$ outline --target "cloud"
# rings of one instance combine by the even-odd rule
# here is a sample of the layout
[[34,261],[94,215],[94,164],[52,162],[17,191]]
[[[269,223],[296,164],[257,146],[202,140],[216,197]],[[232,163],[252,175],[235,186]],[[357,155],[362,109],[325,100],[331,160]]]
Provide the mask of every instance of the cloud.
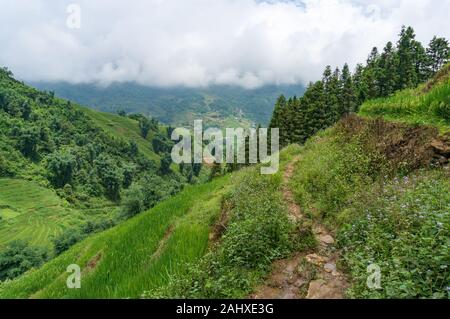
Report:
[[[0,64],[8,67],[21,79],[31,81],[67,81],[75,83],[97,83],[105,85],[113,82],[133,81],[150,86],[204,86],[214,84],[232,84],[250,88],[266,84],[306,83],[319,78],[325,65],[341,65],[346,62],[353,66],[358,62],[364,61],[373,46],[381,47],[389,40],[396,40],[402,24],[411,25],[416,29],[418,39],[427,43],[434,34],[450,38],[450,23],[448,17],[450,10],[450,0],[382,0],[378,1],[358,0],[295,0],[291,1],[259,0],[77,0],[67,1],[33,0],[0,0],[1,15],[0,24]],[[81,7],[81,29],[67,28],[67,6],[73,2]]]

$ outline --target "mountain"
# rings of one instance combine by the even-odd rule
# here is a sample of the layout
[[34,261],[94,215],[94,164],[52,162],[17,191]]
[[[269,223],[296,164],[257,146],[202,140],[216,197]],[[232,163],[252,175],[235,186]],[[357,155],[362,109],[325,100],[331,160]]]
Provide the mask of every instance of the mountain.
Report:
[[[387,98],[367,101],[361,108],[363,116],[351,115],[310,137],[303,146],[291,144],[280,152],[280,171],[274,175],[261,175],[258,164],[217,178],[205,184],[186,187],[182,192],[162,202],[155,207],[106,231],[90,236],[40,268],[30,271],[14,280],[0,284],[1,298],[307,298],[448,298],[448,243],[450,224],[450,178],[449,171],[450,145],[449,127],[445,119],[446,113],[433,111],[448,109],[449,105],[438,92],[448,92],[450,85],[447,68],[428,83],[413,90],[407,89]],[[67,289],[66,280],[71,278],[66,269],[69,264],[77,264],[82,268],[81,289]],[[410,121],[409,114],[419,114],[425,125]],[[409,96],[404,107],[398,106],[399,97]],[[430,112],[424,107],[434,105]]]
[[[129,117],[95,111],[56,97],[49,93],[39,91],[15,80],[11,72],[0,68],[0,251],[4,250],[10,243],[19,240],[36,247],[46,248],[49,256],[57,254],[91,233],[106,229],[180,191],[187,182],[194,183],[203,177],[200,169],[188,178],[179,172],[178,168],[169,159],[172,142],[168,136],[168,128],[139,115]],[[0,280],[10,276],[0,273]]]
[[247,127],[253,124],[259,124],[267,126],[276,99],[282,94],[289,96],[302,95],[305,88],[301,85],[264,86],[256,89],[246,89],[235,86],[214,86],[207,88],[164,88],[148,87],[132,83],[115,83],[105,87],[88,84],[71,84],[63,82],[49,83],[38,82],[31,85],[42,90],[53,91],[60,97],[103,111],[112,112],[123,110],[129,113],[141,113],[155,118],[164,123],[174,126],[192,125],[195,119],[204,119],[205,126],[234,127],[241,125]]

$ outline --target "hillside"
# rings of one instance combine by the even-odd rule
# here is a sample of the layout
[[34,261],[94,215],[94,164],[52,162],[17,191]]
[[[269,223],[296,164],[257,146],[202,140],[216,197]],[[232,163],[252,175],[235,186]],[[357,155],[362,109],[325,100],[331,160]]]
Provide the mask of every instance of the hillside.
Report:
[[[188,178],[180,174],[177,168],[166,160],[172,142],[168,138],[167,128],[139,115],[128,117],[94,111],[55,97],[50,93],[38,91],[15,80],[10,72],[0,68],[0,253],[11,242],[21,240],[35,247],[46,247],[49,256],[53,256],[53,247],[56,239],[63,245],[63,250],[88,234],[108,228],[133,214],[153,206],[159,201],[181,190]],[[197,177],[188,179],[195,183]]]
[[173,126],[181,126],[185,125],[192,126],[194,119],[203,119],[206,126],[227,127],[243,126],[247,127],[253,124],[267,125],[276,99],[280,94],[301,96],[305,89],[300,85],[266,86],[255,89],[247,89],[231,86],[212,86],[208,88],[165,88],[147,87],[132,83],[116,83],[106,87],[87,84],[75,85],[61,82],[53,83],[38,83],[31,83],[31,85],[40,89],[54,92],[59,96],[96,109],[115,113],[119,110],[123,110],[129,113],[143,113]]
[[[449,265],[448,240],[450,233],[450,177],[449,173],[450,137],[441,133],[434,127],[387,121],[378,117],[371,118],[351,115],[311,138],[304,146],[292,145],[282,151],[280,171],[274,176],[260,175],[258,165],[214,179],[211,183],[188,187],[179,194],[161,203],[152,209],[107,231],[91,236],[40,268],[29,272],[17,279],[0,285],[0,298],[136,298],[140,297],[227,298],[447,298],[450,279],[447,269]],[[82,267],[82,289],[66,289],[66,266],[74,262]],[[377,290],[367,287],[367,266],[380,267],[381,285]]]
[[60,234],[64,229],[72,227],[92,216],[84,210],[83,213],[79,210],[70,206],[68,202],[62,199],[53,191],[47,188],[40,186],[34,182],[18,179],[0,178],[0,217],[2,222],[0,224],[0,247],[11,241],[18,240],[30,240],[30,244],[49,246],[51,238]]
[[373,117],[380,116],[389,120],[399,121],[413,124],[438,126],[444,132],[448,132],[450,125],[450,64],[447,64],[437,73],[435,77],[426,83],[416,88],[400,91],[391,96],[368,101],[361,106],[360,115]]
[[[168,129],[141,115],[114,115],[86,109],[15,81],[5,69],[0,72],[0,188],[0,236],[5,242],[0,255],[0,298],[273,298],[277,299],[370,298],[449,298],[450,179],[449,68],[447,55],[437,56],[417,42],[412,28],[403,27],[396,48],[389,42],[381,55],[374,47],[366,64],[358,66],[353,75],[346,64],[342,70],[326,67],[323,79],[311,84],[302,97],[279,97],[269,126],[280,128],[280,169],[275,175],[260,175],[260,165],[213,165],[210,172],[193,165],[175,167],[169,159]],[[81,267],[81,289],[69,289],[67,267],[75,264]],[[53,248],[50,261],[45,251],[8,241],[13,235],[19,239],[31,238],[33,244]],[[17,195],[17,191],[36,199],[31,203]],[[434,55],[437,62],[430,64]]]

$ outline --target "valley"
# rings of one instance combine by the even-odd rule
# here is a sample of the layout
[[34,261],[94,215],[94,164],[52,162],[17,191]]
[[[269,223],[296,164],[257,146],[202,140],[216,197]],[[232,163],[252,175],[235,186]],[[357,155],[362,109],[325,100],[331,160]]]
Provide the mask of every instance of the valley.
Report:
[[[321,79],[303,88],[262,87],[253,91],[229,87],[159,89],[123,83],[101,88],[94,85],[36,84],[47,91],[41,91],[17,80],[7,68],[0,69],[0,299],[383,299],[449,299],[450,176],[450,61],[448,40],[435,37],[426,48],[416,40],[414,29],[403,26],[397,44],[388,41],[381,53],[374,47],[366,60],[351,71],[348,64],[334,68],[326,66]],[[246,139],[243,150],[246,160],[242,163],[226,163],[203,160],[176,163],[172,156],[175,143],[171,138],[173,125],[191,125],[197,117],[204,118],[205,126],[242,126],[246,128],[262,123],[279,130],[280,151],[270,155],[280,166],[270,174],[261,174],[264,163],[251,163],[249,152],[251,138]],[[67,284],[69,266],[80,267],[80,284],[78,288]],[[210,308],[189,308],[180,312],[208,313]],[[193,142],[203,147],[208,141],[202,138]]]
[[203,119],[205,126],[222,128],[233,127],[250,127],[259,124],[267,126],[272,112],[273,106],[278,96],[282,94],[289,96],[301,96],[305,89],[301,84],[295,85],[265,86],[254,89],[247,89],[231,86],[213,86],[206,88],[165,88],[149,87],[131,83],[117,83],[104,87],[97,85],[74,84],[57,82],[53,83],[34,82],[30,85],[42,90],[52,91],[59,96],[98,110],[115,113],[119,111],[130,113],[140,113],[157,119],[163,123],[174,127],[183,126],[191,127],[194,120]]

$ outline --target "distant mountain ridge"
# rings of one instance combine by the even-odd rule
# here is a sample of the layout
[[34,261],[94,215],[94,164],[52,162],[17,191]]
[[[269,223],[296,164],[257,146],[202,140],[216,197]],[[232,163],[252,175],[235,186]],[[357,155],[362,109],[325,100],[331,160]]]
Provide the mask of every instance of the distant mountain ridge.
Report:
[[217,125],[221,127],[230,126],[259,124],[267,126],[277,98],[282,94],[289,96],[301,96],[305,89],[303,85],[271,85],[249,90],[235,86],[213,86],[206,88],[188,88],[182,87],[168,88],[148,87],[133,83],[114,83],[107,87],[103,87],[92,84],[72,84],[65,82],[35,82],[29,84],[41,90],[53,91],[58,96],[101,111],[114,112],[121,110],[131,113],[141,113],[153,117],[166,124],[177,125],[192,125],[193,119],[203,119],[207,126]]

